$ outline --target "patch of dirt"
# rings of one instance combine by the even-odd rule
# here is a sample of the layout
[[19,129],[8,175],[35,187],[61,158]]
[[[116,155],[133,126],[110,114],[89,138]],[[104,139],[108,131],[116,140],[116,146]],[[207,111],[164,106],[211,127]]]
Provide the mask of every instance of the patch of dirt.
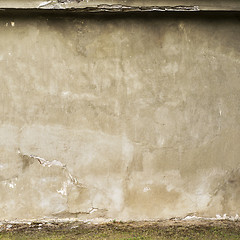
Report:
[[184,220],[168,220],[164,221],[158,221],[152,222],[148,221],[134,222],[123,222],[115,221],[108,223],[101,224],[85,223],[77,221],[75,222],[40,222],[18,223],[2,223],[0,226],[0,239],[14,239],[18,240],[29,239],[54,239],[52,240],[61,239],[209,239],[240,239],[240,221],[218,220],[210,221],[212,220],[192,220],[188,221]]

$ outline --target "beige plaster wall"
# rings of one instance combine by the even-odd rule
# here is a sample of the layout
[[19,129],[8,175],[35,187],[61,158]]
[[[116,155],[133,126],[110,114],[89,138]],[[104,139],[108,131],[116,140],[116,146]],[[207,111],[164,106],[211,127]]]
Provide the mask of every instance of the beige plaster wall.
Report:
[[238,18],[205,17],[200,15],[196,17],[166,17],[145,15],[131,16],[80,16],[71,18],[63,16],[2,17],[0,21],[0,220],[27,219],[47,217],[52,218],[76,217],[80,219],[154,219],[176,217],[183,217],[190,213],[200,216],[214,216],[218,214],[234,215],[240,212],[240,169],[240,44],[240,27]]

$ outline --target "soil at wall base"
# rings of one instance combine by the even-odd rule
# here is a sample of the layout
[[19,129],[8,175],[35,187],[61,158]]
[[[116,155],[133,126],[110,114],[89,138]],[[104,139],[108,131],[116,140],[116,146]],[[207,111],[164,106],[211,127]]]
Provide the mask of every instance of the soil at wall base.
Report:
[[14,223],[2,223],[0,227],[0,239],[14,239],[18,240],[29,239],[240,239],[240,221],[216,220],[218,221],[196,220],[187,221],[179,220],[173,220],[150,222],[129,222],[115,221],[115,220],[108,223],[100,224],[77,222],[44,222]]

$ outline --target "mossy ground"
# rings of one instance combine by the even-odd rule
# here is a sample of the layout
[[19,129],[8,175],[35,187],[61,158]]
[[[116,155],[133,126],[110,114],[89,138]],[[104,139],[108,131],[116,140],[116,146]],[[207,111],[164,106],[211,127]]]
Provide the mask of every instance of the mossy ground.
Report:
[[169,221],[147,222],[121,222],[115,221],[110,223],[100,224],[89,224],[80,222],[58,223],[53,223],[33,222],[30,224],[12,224],[6,223],[0,226],[1,227],[0,238],[1,240],[14,239],[18,240],[33,239],[51,240],[64,239],[134,239],[209,239],[240,239],[240,222],[226,221],[201,221]]

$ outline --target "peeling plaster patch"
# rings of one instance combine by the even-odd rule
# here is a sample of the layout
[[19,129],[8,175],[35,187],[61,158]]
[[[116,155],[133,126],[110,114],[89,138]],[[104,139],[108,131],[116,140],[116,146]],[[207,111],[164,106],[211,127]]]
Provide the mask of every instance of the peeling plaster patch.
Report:
[[[64,3],[67,4],[65,3],[77,2],[78,3],[82,1],[83,0],[58,0],[59,3]],[[87,0],[87,2],[88,2],[88,1]]]
[[16,185],[16,183],[9,183],[9,187],[12,188],[14,188]]
[[[37,162],[39,162],[42,167],[54,167],[61,168],[66,176],[68,180],[64,182],[61,189],[56,191],[57,193],[55,194],[60,194],[68,199],[66,200],[69,201],[68,191],[70,187],[74,185],[75,187],[83,189],[87,189],[87,187],[78,181],[78,179],[73,176],[68,169],[66,165],[61,162],[57,160],[50,161],[38,156],[32,155],[25,155],[21,153],[20,149],[19,148],[18,153],[22,159],[26,159],[26,158],[30,160],[30,159],[37,160]],[[49,203],[47,201],[45,202],[43,201],[41,202],[42,206],[40,207],[44,208],[49,207]],[[62,209],[59,213],[60,214],[71,214],[71,212],[67,211],[64,210],[66,209]],[[85,213],[87,212],[82,212]]]
[[125,11],[123,12],[131,11],[135,12],[142,11],[146,12],[161,11],[200,11],[199,7],[197,6],[130,6],[118,4],[111,4],[113,5],[107,4],[99,4],[101,5],[97,5],[97,7],[89,8],[89,11],[98,11],[115,12],[115,11],[119,12]]
[[38,160],[39,163],[44,167],[51,167],[56,166],[54,167],[59,167],[66,171],[67,175],[71,181],[71,183],[78,185],[80,187],[85,187],[84,185],[77,180],[77,178],[73,177],[73,176],[69,171],[67,168],[66,164],[64,164],[61,162],[57,160],[49,161],[41,157],[40,157],[33,155],[23,155],[20,150],[18,150],[18,154],[21,156],[26,156],[33,159]]
[[167,191],[170,192],[175,188],[173,185],[167,185],[166,188]]
[[33,155],[26,155],[21,153],[20,149],[19,148],[18,153],[21,157],[28,157],[28,158],[37,160],[43,167],[53,167],[53,166],[62,168],[66,173],[68,177],[69,178],[71,183],[76,185],[80,187],[86,187],[77,180],[77,178],[73,177],[73,176],[68,169],[66,165],[61,162],[57,160],[50,161],[45,159],[44,158]]
[[40,3],[38,7],[39,8],[46,6],[52,3],[52,1],[46,1],[41,3]]
[[59,189],[61,190],[57,190],[57,192],[64,196],[68,195],[67,194],[66,189]]
[[194,215],[192,216],[187,216],[184,218],[180,220],[202,220],[200,219],[205,220],[227,220],[236,221],[240,220],[240,218],[238,214],[237,214],[234,216],[229,216],[226,214],[225,214],[222,216],[217,214],[216,217],[209,218],[203,217],[199,217]]
[[78,226],[72,226],[71,229],[74,229],[80,227]]
[[79,94],[72,93],[71,91],[62,91],[61,93],[61,97],[64,98],[73,100],[80,99],[94,100],[98,98],[96,96],[92,94],[84,93],[79,95]]
[[47,160],[43,158],[33,155],[23,155],[20,150],[18,150],[18,154],[22,156],[28,156],[30,158],[38,160],[39,163],[45,167],[47,166],[48,167],[56,166],[64,168],[66,168],[66,165],[62,164],[61,162],[56,160],[50,161]]
[[[144,12],[175,11],[200,11],[200,8],[197,6],[131,6],[119,4],[100,4],[92,7],[78,8],[76,9],[83,12]],[[70,8],[72,3],[75,2],[79,3],[81,1],[79,0],[60,0],[56,1],[46,1],[39,4],[38,8],[55,9],[66,9]]]
[[165,139],[163,138],[159,138],[157,142],[158,146],[162,147],[164,145],[165,141]]
[[70,95],[71,94],[70,91],[63,91],[61,95],[63,96],[61,97],[66,97]]
[[[107,211],[106,209],[102,209],[94,207],[90,207],[92,208],[87,209],[87,211],[72,212],[61,211],[57,213],[54,214],[61,221],[61,219],[64,220],[68,221],[67,222],[71,220],[72,219],[73,219],[73,221],[79,220],[78,219],[78,215],[88,215],[93,214],[93,213],[98,211],[103,212]],[[73,218],[71,217],[70,218],[66,217],[66,213],[69,216],[70,213],[70,216],[74,216]],[[91,221],[92,219],[91,220],[87,220],[87,221]],[[61,217],[64,216],[63,218]]]
[[64,182],[63,185],[63,187],[59,190],[57,190],[57,192],[64,196],[67,196],[67,188],[69,184],[68,182]]
[[2,183],[6,186],[7,186],[12,189],[16,187],[16,185],[17,177],[14,178],[14,179],[2,181]]
[[8,224],[6,228],[8,229],[12,228],[12,225],[10,224]]
[[99,209],[93,208],[88,212],[91,214],[97,211]]
[[44,166],[45,167],[49,167],[56,166],[64,168],[67,166],[61,163],[61,162],[56,160],[50,161],[46,160],[43,158],[37,156],[31,155],[29,155],[30,157],[38,160],[40,164]]
[[15,22],[11,22],[11,26],[14,27],[15,26]]
[[143,192],[147,192],[151,190],[151,188],[149,187],[144,187]]
[[[64,9],[66,8],[62,6],[62,3],[58,3],[56,0],[54,1],[49,1],[43,2],[40,4],[39,4],[38,8],[47,9]],[[66,4],[65,2],[64,4]]]

